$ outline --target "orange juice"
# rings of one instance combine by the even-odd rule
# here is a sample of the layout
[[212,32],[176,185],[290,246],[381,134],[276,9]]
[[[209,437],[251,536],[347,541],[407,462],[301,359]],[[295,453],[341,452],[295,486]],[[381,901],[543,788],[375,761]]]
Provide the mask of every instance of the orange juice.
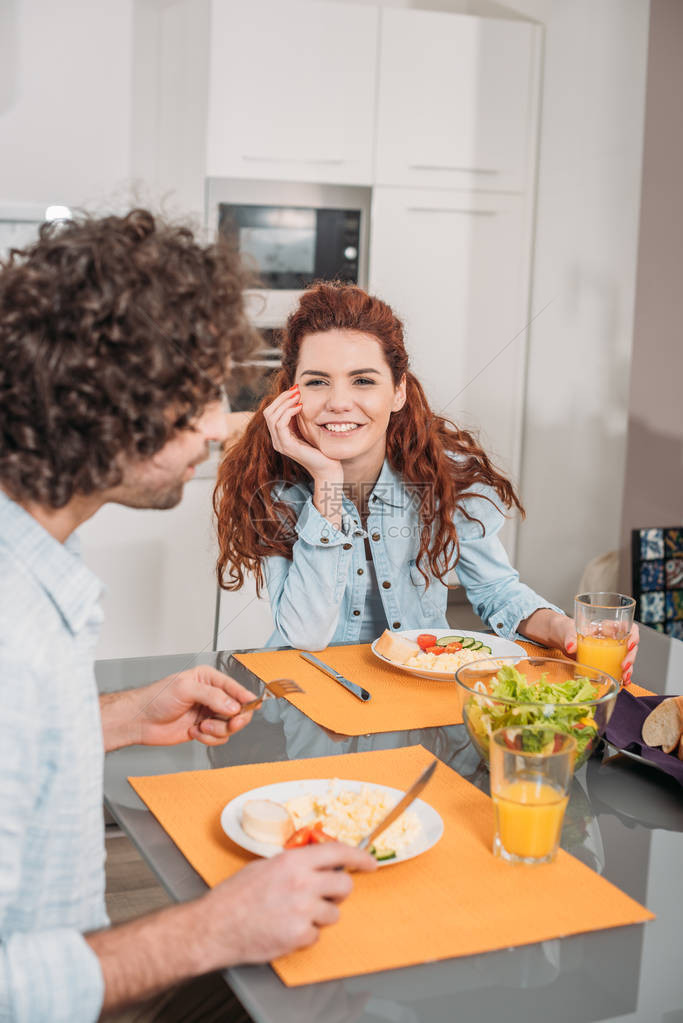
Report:
[[613,677],[618,681],[622,681],[622,673],[621,664],[627,653],[628,637],[618,638],[598,636],[586,636],[579,634],[577,638],[577,661],[586,665],[605,672]]
[[558,845],[568,796],[546,783],[522,779],[506,783],[493,795],[496,817],[497,834],[506,853],[523,858],[540,858],[551,855]]

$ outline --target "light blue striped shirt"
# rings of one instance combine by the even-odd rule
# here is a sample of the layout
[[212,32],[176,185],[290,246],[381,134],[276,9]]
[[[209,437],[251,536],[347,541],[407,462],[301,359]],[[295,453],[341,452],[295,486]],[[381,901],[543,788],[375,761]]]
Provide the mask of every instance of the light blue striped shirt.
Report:
[[74,537],[61,545],[28,514],[0,491],[0,1020],[19,1023],[83,1023],[99,1018],[104,991],[99,961],[81,935],[109,925],[104,902],[104,836],[102,814],[103,739],[92,657],[103,615],[99,603],[102,586],[81,561]]

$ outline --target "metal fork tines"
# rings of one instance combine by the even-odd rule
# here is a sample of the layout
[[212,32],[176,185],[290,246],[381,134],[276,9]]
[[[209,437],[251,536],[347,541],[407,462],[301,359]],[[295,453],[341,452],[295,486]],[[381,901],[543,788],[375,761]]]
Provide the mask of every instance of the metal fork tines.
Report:
[[263,695],[247,703],[242,705],[240,713],[258,709],[264,701],[273,698],[278,698],[296,693],[303,693],[305,692],[300,685],[293,680],[288,678],[274,679],[269,682],[264,682],[265,691]]

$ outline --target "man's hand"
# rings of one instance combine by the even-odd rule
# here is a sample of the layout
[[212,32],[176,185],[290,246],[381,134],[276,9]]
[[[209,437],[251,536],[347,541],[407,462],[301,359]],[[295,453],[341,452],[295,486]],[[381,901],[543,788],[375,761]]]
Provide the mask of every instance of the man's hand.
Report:
[[231,735],[247,725],[251,719],[251,712],[240,714],[241,705],[253,699],[253,694],[230,677],[209,666],[198,666],[163,679],[148,686],[129,691],[103,695],[100,700],[105,747],[108,751],[122,746],[134,744],[155,745],[172,745],[195,739],[210,747],[224,744]]
[[86,940],[98,957],[104,980],[104,1011],[116,1009],[197,975],[243,963],[261,963],[315,942],[321,927],[335,922],[339,915],[338,904],[351,892],[352,882],[347,870],[375,870],[378,864],[370,854],[338,842],[287,851],[273,858],[253,862],[202,897],[114,927],[86,935]]
[[339,918],[338,904],[350,894],[353,882],[347,870],[374,871],[378,866],[373,856],[354,847],[335,842],[289,850],[269,859],[264,859],[251,863],[203,897],[207,946],[202,950],[216,969],[234,962],[255,963],[268,961],[316,941],[321,927],[335,923]]
[[141,690],[142,701],[140,709],[141,743],[147,745],[172,745],[194,739],[210,746],[222,745],[232,735],[251,721],[251,712],[240,715],[241,705],[253,699],[253,694],[230,677],[209,666],[200,666],[160,680]]

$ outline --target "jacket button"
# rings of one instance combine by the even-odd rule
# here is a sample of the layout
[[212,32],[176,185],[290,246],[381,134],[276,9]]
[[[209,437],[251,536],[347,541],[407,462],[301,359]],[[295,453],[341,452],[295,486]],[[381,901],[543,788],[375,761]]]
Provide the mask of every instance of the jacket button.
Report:
[[363,534],[361,530],[356,530],[353,535],[357,537],[361,537]]
[[394,622],[392,626],[394,629],[398,629],[401,627],[401,623],[399,622]]
[[390,581],[385,581],[387,580],[383,581],[382,585],[384,589],[388,589],[391,588],[391,584]]
[[499,621],[496,625],[497,628],[501,629],[504,627],[504,623],[500,622]]
[[372,534],[372,540],[375,541],[379,541],[380,539],[380,534],[377,532],[376,532]]
[[329,543],[329,538],[326,536],[321,536],[320,541],[325,544]]
[[352,611],[353,616],[359,616],[361,612],[357,609],[356,609]]
[[345,543],[342,545],[344,550],[351,550],[353,545],[350,543]]
[[364,569],[362,568],[358,568],[357,570],[357,574],[359,575],[363,575],[364,573]]

